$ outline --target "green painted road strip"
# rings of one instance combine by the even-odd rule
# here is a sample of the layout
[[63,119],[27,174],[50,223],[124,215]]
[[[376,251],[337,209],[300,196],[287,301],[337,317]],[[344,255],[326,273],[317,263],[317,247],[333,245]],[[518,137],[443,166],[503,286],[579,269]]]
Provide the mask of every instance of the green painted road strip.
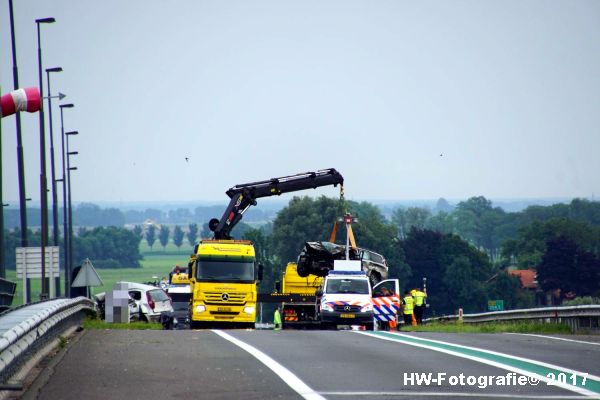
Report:
[[600,377],[586,373],[538,361],[473,347],[454,344],[437,340],[418,338],[404,334],[378,331],[380,332],[355,332],[360,334],[432,350],[476,361],[514,372],[543,382],[547,385],[558,387],[594,398],[600,398]]

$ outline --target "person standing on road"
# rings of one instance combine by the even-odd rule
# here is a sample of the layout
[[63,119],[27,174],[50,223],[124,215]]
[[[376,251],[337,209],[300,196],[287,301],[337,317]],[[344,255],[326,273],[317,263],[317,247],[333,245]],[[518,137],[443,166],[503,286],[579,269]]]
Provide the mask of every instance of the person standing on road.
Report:
[[280,307],[277,307],[274,313],[274,319],[273,321],[275,326],[274,329],[276,330],[280,330],[282,326],[281,316],[280,311]]
[[424,311],[425,301],[427,294],[419,288],[415,289],[413,294],[414,302],[414,312],[415,318],[418,324],[421,325]]
[[411,291],[406,290],[404,294],[402,301],[403,307],[403,314],[405,326],[413,325],[414,316],[413,318],[414,306],[414,299],[410,292]]

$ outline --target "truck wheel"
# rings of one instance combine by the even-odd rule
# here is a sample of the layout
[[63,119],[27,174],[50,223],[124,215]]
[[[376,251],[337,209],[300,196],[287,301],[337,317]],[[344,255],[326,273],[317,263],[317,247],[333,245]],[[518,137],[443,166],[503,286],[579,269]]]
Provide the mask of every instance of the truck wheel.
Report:
[[337,325],[332,323],[326,322],[321,322],[321,329],[324,330],[337,330]]
[[190,320],[189,327],[190,325],[190,329],[200,329],[200,327],[201,327],[199,322]]
[[374,324],[372,323],[367,323],[369,324],[365,324],[365,330],[369,331],[373,331],[374,329]]

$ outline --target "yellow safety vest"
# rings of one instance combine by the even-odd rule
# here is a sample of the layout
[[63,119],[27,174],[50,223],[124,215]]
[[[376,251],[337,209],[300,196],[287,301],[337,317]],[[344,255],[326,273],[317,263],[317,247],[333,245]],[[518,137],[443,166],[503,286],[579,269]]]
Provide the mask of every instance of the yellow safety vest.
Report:
[[425,293],[421,291],[416,291],[414,295],[415,303],[416,306],[421,306],[424,304],[424,300],[427,296],[426,293]]
[[407,315],[413,314],[414,302],[414,300],[412,296],[406,296],[403,298],[404,308],[403,314],[409,314]]

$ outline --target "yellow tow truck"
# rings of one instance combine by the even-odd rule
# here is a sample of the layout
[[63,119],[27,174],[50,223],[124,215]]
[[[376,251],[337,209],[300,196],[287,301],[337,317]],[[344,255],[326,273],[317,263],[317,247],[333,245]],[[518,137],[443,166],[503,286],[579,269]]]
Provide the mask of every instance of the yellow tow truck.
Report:
[[192,298],[190,310],[190,328],[222,326],[231,327],[253,327],[256,320],[257,284],[262,278],[262,265],[257,264],[254,247],[250,241],[232,240],[231,231],[249,207],[257,204],[256,199],[302,190],[330,185],[343,185],[342,175],[335,168],[315,171],[239,185],[230,188],[226,193],[230,198],[230,202],[221,219],[212,219],[208,224],[215,237],[211,240],[203,240],[197,244],[188,264],[189,275]]

